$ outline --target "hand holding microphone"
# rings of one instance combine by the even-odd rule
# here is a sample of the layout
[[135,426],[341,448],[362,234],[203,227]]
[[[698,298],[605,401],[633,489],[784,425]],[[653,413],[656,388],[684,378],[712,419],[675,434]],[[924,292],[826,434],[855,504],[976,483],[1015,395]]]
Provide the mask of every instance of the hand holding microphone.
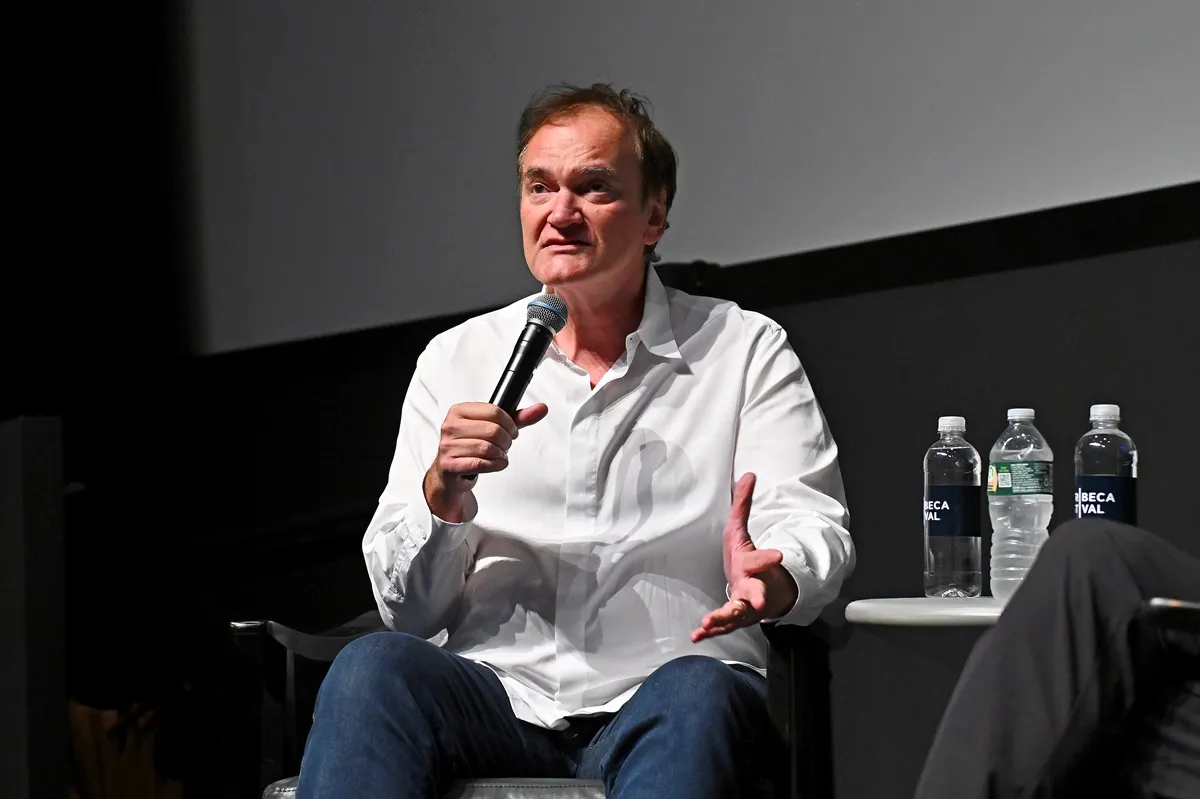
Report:
[[425,476],[423,493],[432,512],[445,521],[458,522],[462,520],[465,495],[473,488],[476,474],[500,471],[507,467],[507,453],[518,433],[519,428],[533,424],[545,417],[548,410],[546,405],[539,403],[516,413],[514,418],[495,405],[481,402],[469,402],[452,405],[442,425],[437,458]]
[[426,474],[423,487],[426,500],[432,512],[445,521],[458,522],[462,521],[465,496],[472,489],[477,474],[499,471],[507,467],[507,452],[521,429],[545,418],[548,408],[540,403],[518,411],[517,407],[537,367],[553,338],[566,324],[567,310],[565,303],[555,295],[541,294],[529,302],[526,324],[488,403],[466,402],[451,407],[442,425],[437,458]]

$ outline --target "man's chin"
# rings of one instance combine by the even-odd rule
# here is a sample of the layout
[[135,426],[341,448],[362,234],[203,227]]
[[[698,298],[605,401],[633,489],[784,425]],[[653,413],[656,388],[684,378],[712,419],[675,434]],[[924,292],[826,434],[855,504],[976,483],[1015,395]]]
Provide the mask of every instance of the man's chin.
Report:
[[585,281],[595,273],[594,265],[589,258],[571,257],[558,255],[548,259],[536,262],[530,269],[534,277],[544,285],[551,288],[569,285]]

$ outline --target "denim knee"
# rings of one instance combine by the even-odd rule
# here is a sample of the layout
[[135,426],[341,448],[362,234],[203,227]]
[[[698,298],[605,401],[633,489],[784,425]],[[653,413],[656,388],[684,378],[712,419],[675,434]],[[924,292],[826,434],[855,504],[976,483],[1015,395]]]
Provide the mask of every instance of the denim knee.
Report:
[[644,687],[649,687],[660,700],[674,708],[694,707],[708,713],[721,703],[722,699],[733,696],[745,679],[730,666],[714,658],[698,655],[687,655],[672,660],[657,669],[647,680]]
[[377,703],[381,695],[404,686],[406,681],[419,666],[429,648],[436,648],[427,641],[407,633],[378,632],[366,635],[348,644],[336,657],[321,686],[318,704],[318,712],[330,703],[343,707],[364,702]]

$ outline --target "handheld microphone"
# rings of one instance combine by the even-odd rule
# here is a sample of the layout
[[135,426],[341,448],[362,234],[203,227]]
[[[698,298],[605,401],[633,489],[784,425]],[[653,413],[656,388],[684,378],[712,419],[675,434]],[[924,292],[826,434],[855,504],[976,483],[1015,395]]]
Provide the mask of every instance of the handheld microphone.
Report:
[[533,373],[549,346],[553,338],[566,325],[568,312],[565,302],[553,294],[540,294],[527,305],[527,323],[516,343],[511,356],[497,384],[489,402],[499,407],[511,416],[515,415],[522,397],[532,378]]
[[[555,335],[565,326],[567,319],[567,307],[564,301],[554,295],[543,293],[531,300],[527,307],[527,323],[516,343],[512,354],[488,402],[497,406],[514,417],[522,397],[532,378],[533,373]],[[469,474],[462,477],[472,483],[479,475]]]

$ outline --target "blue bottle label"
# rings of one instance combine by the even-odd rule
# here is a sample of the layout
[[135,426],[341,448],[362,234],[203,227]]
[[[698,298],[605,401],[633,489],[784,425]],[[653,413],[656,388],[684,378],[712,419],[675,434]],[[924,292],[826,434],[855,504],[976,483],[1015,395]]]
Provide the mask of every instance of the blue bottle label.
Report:
[[926,486],[924,504],[924,522],[929,536],[957,536],[980,537],[982,500],[981,488],[977,486]]
[[1076,481],[1075,504],[1075,518],[1101,518],[1136,525],[1136,479],[1132,477],[1112,476],[1077,476]]

